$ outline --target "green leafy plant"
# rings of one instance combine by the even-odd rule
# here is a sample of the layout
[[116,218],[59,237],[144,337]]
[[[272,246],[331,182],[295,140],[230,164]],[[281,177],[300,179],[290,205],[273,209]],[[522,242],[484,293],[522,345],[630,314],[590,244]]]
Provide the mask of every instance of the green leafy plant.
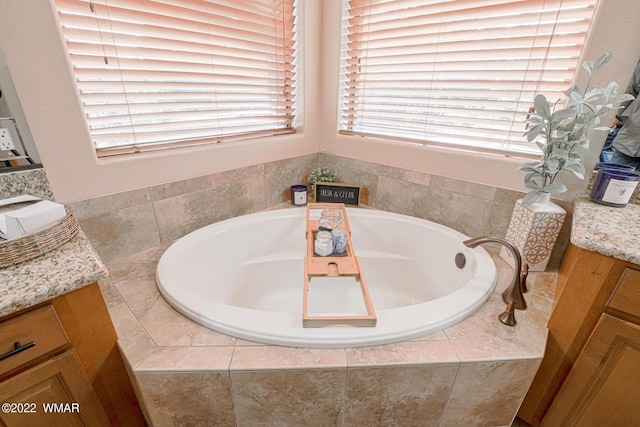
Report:
[[317,182],[334,182],[336,177],[336,176],[330,169],[325,167],[321,167],[316,169],[312,171],[308,179],[308,183],[313,190]]
[[613,81],[605,87],[590,88],[593,73],[611,61],[612,54],[607,52],[594,61],[584,61],[581,66],[588,72],[588,81],[584,92],[575,85],[565,92],[567,103],[566,108],[559,108],[559,102],[550,103],[543,94],[535,96],[533,110],[527,119],[528,129],[525,134],[529,142],[535,142],[542,151],[542,157],[537,161],[524,163],[519,169],[525,172],[524,184],[530,190],[523,199],[522,206],[530,206],[544,193],[561,193],[567,191],[567,187],[563,184],[555,181],[558,175],[563,169],[569,171],[579,178],[584,179],[585,170],[579,149],[589,148],[588,132],[593,129],[600,130],[608,130],[608,126],[601,126],[600,117],[613,109],[617,109],[620,103],[632,99],[632,95],[619,93],[619,85]]

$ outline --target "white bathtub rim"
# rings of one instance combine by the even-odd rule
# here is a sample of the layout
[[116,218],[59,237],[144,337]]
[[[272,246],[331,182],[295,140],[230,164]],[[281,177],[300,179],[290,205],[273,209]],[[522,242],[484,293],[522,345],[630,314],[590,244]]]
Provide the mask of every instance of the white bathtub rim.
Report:
[[[417,319],[402,320],[402,332],[398,332],[388,321],[389,314],[393,314],[395,319],[410,317],[406,312],[402,315],[390,312],[407,309],[401,308],[380,311],[376,312],[378,323],[377,327],[344,327],[302,328],[302,313],[259,312],[263,318],[257,327],[254,323],[250,329],[226,324],[210,317],[204,316],[191,308],[181,304],[160,290],[161,294],[174,308],[193,321],[217,331],[230,336],[258,343],[293,347],[316,348],[349,348],[390,344],[422,337],[454,325],[472,315],[483,306],[490,297],[492,292],[485,298],[453,315],[449,314],[446,318],[431,322],[427,327],[406,328],[406,326]],[[272,322],[278,325],[286,324],[299,326],[299,334],[278,334],[277,329],[272,326]],[[240,314],[248,318],[254,315],[257,310],[240,307],[233,307],[234,315]],[[225,311],[229,308],[221,304],[216,304],[214,311]],[[268,322],[264,320],[265,316],[269,318]]]
[[[156,279],[159,291],[166,301],[185,316],[198,323],[230,336],[266,344],[313,348],[336,348],[357,347],[386,344],[418,338],[454,325],[479,310],[493,294],[497,280],[495,263],[483,248],[468,249],[461,244],[460,250],[471,260],[475,259],[477,269],[475,278],[456,291],[439,298],[415,305],[376,311],[378,322],[377,327],[346,327],[302,328],[302,306],[298,312],[270,312],[205,300],[189,289],[181,288],[179,297],[175,295],[160,282],[160,261],[157,268]],[[183,245],[188,245],[192,239],[207,238],[234,228],[237,223],[244,224],[274,218],[304,215],[303,209],[282,209],[256,213],[233,218],[206,226],[189,234],[173,243],[165,252],[164,256]],[[364,209],[358,209],[358,214],[362,216],[383,214],[404,222],[416,222],[424,227],[426,223],[449,234],[453,233],[461,242],[466,238],[463,234],[444,226],[421,219],[388,212]],[[219,320],[232,315],[235,319],[232,325]],[[406,327],[420,323],[426,315],[430,317],[426,325]],[[215,227],[213,234],[202,231]],[[287,326],[287,335],[278,332]],[[252,321],[257,315],[261,318],[259,322]],[[216,313],[214,317],[204,313]],[[469,303],[470,298],[476,302]]]

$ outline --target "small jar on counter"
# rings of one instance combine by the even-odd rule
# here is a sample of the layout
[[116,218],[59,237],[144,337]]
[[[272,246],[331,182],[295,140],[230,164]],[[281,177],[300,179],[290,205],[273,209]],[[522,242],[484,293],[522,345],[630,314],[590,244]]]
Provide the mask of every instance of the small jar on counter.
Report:
[[314,242],[314,251],[316,255],[323,256],[327,256],[333,254],[333,249],[332,236],[329,231],[318,231],[316,238]]

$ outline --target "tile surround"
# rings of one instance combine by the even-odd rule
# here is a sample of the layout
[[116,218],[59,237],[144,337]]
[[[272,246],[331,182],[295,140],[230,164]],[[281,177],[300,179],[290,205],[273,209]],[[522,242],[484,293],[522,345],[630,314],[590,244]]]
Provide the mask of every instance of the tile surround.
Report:
[[291,159],[256,165],[173,182],[165,183],[111,195],[70,203],[70,207],[102,258],[106,262],[130,255],[169,242],[205,225],[233,217],[261,210],[288,200],[288,188],[310,174],[316,164],[318,155],[312,154]]
[[289,427],[307,426],[330,427],[340,425],[343,419],[345,374],[344,369],[275,369],[273,370],[245,371],[232,370],[230,374],[233,392],[233,401],[235,408],[236,422],[238,426],[258,426]]
[[440,426],[442,417],[445,412],[459,369],[457,364],[445,364],[402,366],[347,368],[347,378],[345,390],[346,398],[344,426],[391,426],[395,425],[406,426]]
[[[505,236],[516,199],[523,198],[524,193],[516,191],[440,176],[347,158],[320,152],[318,160],[319,165],[326,166],[335,171],[341,181],[367,186],[369,197],[367,204],[375,208],[410,215],[443,224],[470,236],[482,235]],[[559,265],[570,238],[572,203],[554,200],[568,212],[567,216],[556,245],[551,256],[550,267]]]
[[[511,414],[515,414],[520,406],[532,379],[536,372],[541,360],[515,359],[517,360],[481,362],[472,364],[461,364],[454,386],[449,399],[447,410],[440,425],[453,426],[492,426],[511,425],[514,418]],[[470,393],[471,389],[477,392]]]
[[[438,176],[324,154],[317,154],[125,192],[72,204],[73,210],[105,261],[110,261],[110,276],[101,286],[130,364],[134,367],[155,425],[259,425],[286,425],[283,420],[259,423],[249,417],[240,423],[233,405],[233,377],[239,391],[243,381],[256,381],[261,372],[264,384],[281,384],[282,373],[301,372],[305,379],[314,379],[307,371],[322,372],[317,378],[331,378],[331,373],[340,372],[344,377],[344,394],[335,393],[325,401],[327,413],[336,414],[336,425],[362,425],[352,420],[367,420],[367,425],[387,425],[395,418],[402,425],[429,425],[424,416],[425,408],[410,414],[419,404],[403,405],[421,391],[393,390],[400,383],[413,387],[412,377],[429,378],[428,371],[455,366],[457,375],[469,367],[468,383],[456,382],[461,398],[451,383],[443,425],[510,425],[508,417],[491,418],[501,409],[519,406],[518,394],[523,382],[508,382],[516,373],[527,379],[538,367],[530,349],[544,346],[546,334],[544,320],[550,315],[555,275],[538,274],[527,317],[532,322],[524,322],[517,331],[480,328],[463,324],[418,340],[397,345],[329,352],[321,357],[308,352],[261,345],[218,334],[181,318],[160,297],[155,286],[153,269],[158,257],[174,239],[200,226],[229,217],[270,207],[286,200],[288,186],[299,181],[314,167],[328,165],[337,171],[341,181],[366,186],[367,201],[372,207],[399,212],[440,222],[469,234],[504,235],[514,203],[523,193]],[[4,197],[27,193],[54,200],[43,169],[0,182]],[[374,378],[377,394],[386,397],[372,405],[360,397],[358,382]],[[501,387],[483,391],[482,396],[468,396],[469,388],[487,377],[484,368]],[[440,393],[431,391],[419,403],[432,405],[429,414],[440,413]],[[566,223],[553,256],[558,262],[570,236]],[[493,299],[477,316],[489,319],[501,304]],[[206,209],[196,203],[207,196],[218,201]],[[503,357],[515,359],[507,362],[489,362],[499,351]],[[177,337],[165,334],[165,327],[180,331]],[[255,399],[254,390],[245,390],[244,398]],[[220,202],[240,201],[222,210]],[[283,397],[291,398],[283,393],[282,412],[289,412]],[[191,211],[175,207],[194,203]],[[394,399],[395,395],[405,393],[406,399]],[[136,265],[118,262],[124,257]],[[639,190],[630,203],[638,203]],[[572,206],[561,202],[564,209],[572,210]],[[176,399],[167,400],[167,392]],[[339,381],[332,384],[340,390]]]
[[[495,322],[495,316],[505,308],[496,295],[471,320],[423,338],[387,346],[352,349],[314,350],[269,346],[228,337],[194,323],[174,311],[158,293],[153,279],[156,260],[174,239],[211,222],[266,209],[288,200],[288,186],[303,181],[313,168],[325,165],[336,171],[340,181],[363,185],[366,204],[374,208],[402,213],[438,222],[470,235],[490,234],[504,237],[514,203],[523,193],[321,153],[165,184],[71,204],[81,224],[108,265],[111,276],[100,283],[120,338],[120,345],[130,364],[153,425],[209,425],[213,419],[217,425],[280,426],[293,425],[429,425],[509,425],[539,364],[546,337],[545,319],[550,315],[555,273],[539,273],[530,277],[537,284],[530,298],[533,303],[527,313],[517,312],[520,327],[512,329]],[[566,223],[552,258],[557,264],[569,239],[570,221]],[[487,381],[487,372],[497,372],[490,382],[496,386],[477,396],[478,382]],[[499,268],[500,284],[510,281],[511,270]],[[126,237],[108,239],[127,229]]]
[[[491,235],[504,238],[515,201],[524,195],[520,192],[353,159],[322,153],[317,153],[179,181],[155,185],[144,188],[73,203],[69,205],[104,261],[110,261],[170,242],[200,227],[225,219],[266,209],[289,200],[289,186],[303,182],[314,168],[326,165],[337,174],[339,181],[363,186],[363,203],[375,208],[410,215],[443,224],[470,236]],[[550,265],[558,265],[570,237],[572,203],[558,202],[569,213],[551,257]]]
[[139,373],[138,383],[140,384],[140,390],[144,395],[151,423],[154,427],[201,426],[236,427],[236,423],[231,395],[231,385],[227,374],[219,371],[197,372]]
[[529,310],[518,313],[519,326],[515,328],[504,327],[495,318],[505,308],[498,295],[511,278],[512,270],[493,252],[499,275],[499,287],[493,297],[477,314],[457,325],[424,337],[401,343],[370,347],[343,349],[308,349],[265,345],[229,337],[194,323],[173,310],[151,285],[156,263],[166,244],[106,264],[112,274],[100,284],[120,339],[120,346],[130,365],[140,394],[153,425],[301,426],[361,426],[413,425],[466,426],[510,425],[542,357],[546,335],[545,323],[550,313],[555,284],[556,273],[534,273],[529,276]]

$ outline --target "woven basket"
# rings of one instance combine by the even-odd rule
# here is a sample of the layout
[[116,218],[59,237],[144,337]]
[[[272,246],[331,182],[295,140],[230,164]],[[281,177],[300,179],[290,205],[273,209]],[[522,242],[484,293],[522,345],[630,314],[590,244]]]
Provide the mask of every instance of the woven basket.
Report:
[[58,248],[75,236],[79,228],[77,222],[71,211],[67,211],[66,217],[59,222],[34,233],[10,240],[0,242],[0,268],[4,268],[13,265],[19,264],[33,259]]

